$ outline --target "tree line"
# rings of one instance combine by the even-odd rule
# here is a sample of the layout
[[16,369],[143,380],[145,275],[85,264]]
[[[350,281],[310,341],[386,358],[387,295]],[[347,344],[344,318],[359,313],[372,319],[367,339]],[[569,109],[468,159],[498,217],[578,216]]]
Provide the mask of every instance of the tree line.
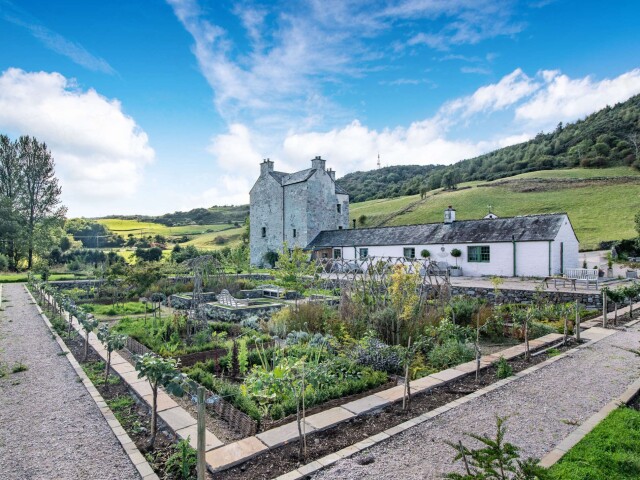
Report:
[[55,162],[46,144],[38,141],[35,137],[22,136],[13,142],[7,135],[0,134],[0,264],[4,262],[9,269],[16,270],[24,262],[29,269],[33,266],[34,256],[48,254],[52,247],[58,244],[62,233],[66,211],[60,200],[61,187],[55,175]]

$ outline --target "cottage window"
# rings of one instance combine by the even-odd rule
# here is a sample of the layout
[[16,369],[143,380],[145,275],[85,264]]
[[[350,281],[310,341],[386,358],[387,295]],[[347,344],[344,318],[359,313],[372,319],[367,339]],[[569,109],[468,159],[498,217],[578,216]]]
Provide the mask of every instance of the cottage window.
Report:
[[266,238],[266,227],[262,227],[261,232],[261,234],[262,238]]
[[403,255],[405,258],[410,259],[415,259],[415,247],[411,247],[409,248],[404,248]]
[[337,248],[333,250],[333,258],[336,259],[341,259],[342,257],[342,250],[338,248]]
[[359,258],[362,259],[366,259],[368,256],[368,248],[360,248],[359,251]]
[[337,213],[340,214],[342,210],[341,209],[341,204],[337,204]]
[[295,229],[293,229],[293,238],[296,238],[297,236],[297,230]]
[[490,246],[468,246],[468,254],[467,256],[468,262],[477,262],[486,263],[490,262]]

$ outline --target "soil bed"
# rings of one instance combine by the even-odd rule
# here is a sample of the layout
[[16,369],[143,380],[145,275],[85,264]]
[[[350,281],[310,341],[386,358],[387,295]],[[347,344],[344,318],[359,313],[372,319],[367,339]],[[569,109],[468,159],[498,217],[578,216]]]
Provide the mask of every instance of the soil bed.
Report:
[[[334,427],[315,434],[307,435],[308,454],[305,462],[300,462],[298,458],[299,446],[297,441],[269,451],[236,467],[214,474],[213,478],[229,480],[252,479],[270,479],[288,472],[312,461],[351,445],[387,429],[428,412],[498,381],[495,365],[481,370],[477,382],[473,373],[452,383],[434,389],[426,393],[412,397],[410,411],[403,411],[400,402],[370,415],[360,416]],[[520,357],[507,361],[515,374],[549,358],[546,352],[531,358],[529,362]],[[562,352],[576,345],[575,340],[571,339],[566,346],[557,347],[558,351]]]

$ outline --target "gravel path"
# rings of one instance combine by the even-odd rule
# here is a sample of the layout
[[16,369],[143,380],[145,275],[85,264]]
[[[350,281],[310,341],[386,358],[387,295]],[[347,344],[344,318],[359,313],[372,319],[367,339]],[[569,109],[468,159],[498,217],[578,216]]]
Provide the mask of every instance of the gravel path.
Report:
[[[522,456],[540,458],[552,449],[579,425],[624,391],[639,376],[640,356],[617,347],[637,349],[640,345],[640,333],[637,325],[626,331],[621,331],[591,346],[492,392],[462,405],[351,458],[340,461],[317,474],[313,479],[434,479],[454,470],[462,472],[461,465],[453,466],[452,461],[455,451],[443,442],[448,441],[456,443],[460,440],[467,445],[472,445],[465,432],[494,435],[496,415],[507,416],[507,441],[521,447]],[[373,456],[374,462],[368,465],[358,465],[358,459],[364,456]]]
[[[58,355],[60,349],[44,323],[22,285],[4,285],[2,292],[4,311],[0,311],[0,364],[6,373],[0,380],[0,476],[4,479],[140,479],[137,472],[104,418],[65,357]],[[18,362],[25,364],[29,370],[19,373],[10,373]]]

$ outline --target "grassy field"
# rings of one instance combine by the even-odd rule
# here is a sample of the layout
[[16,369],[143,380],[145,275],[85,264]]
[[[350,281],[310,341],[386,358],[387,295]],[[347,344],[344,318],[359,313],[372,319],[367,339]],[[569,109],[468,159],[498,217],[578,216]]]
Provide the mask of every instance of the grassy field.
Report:
[[[391,219],[384,225],[400,225],[437,222],[442,220],[444,209],[453,204],[459,220],[482,218],[488,212],[488,205],[499,216],[510,216],[540,213],[567,212],[579,239],[581,250],[595,249],[600,241],[632,238],[637,235],[634,228],[634,216],[640,209],[640,183],[615,183],[615,177],[633,176],[640,180],[640,172],[628,168],[621,167],[608,169],[580,169],[534,172],[516,176],[494,182],[482,183],[489,186],[478,186],[478,182],[460,185],[458,191],[448,192],[438,191],[428,194],[425,200],[413,209]],[[395,211],[399,211],[418,200],[420,196],[409,196],[386,200],[376,200],[354,204],[350,207],[351,217],[356,218],[364,214],[369,218],[368,225],[373,225],[377,219],[382,219]],[[585,179],[585,184],[565,183],[542,183],[535,180],[540,178],[549,179]],[[611,181],[592,181],[593,177],[610,177]]]
[[[241,243],[241,236],[245,229],[243,226],[239,228],[236,228],[222,231],[202,234],[195,237],[188,242],[181,245],[193,245],[199,249],[212,250],[220,249],[226,247],[235,247]],[[216,243],[215,240],[217,237],[221,237],[225,239],[225,243],[221,245]]]
[[103,224],[110,230],[126,237],[128,234],[139,235],[149,235],[178,236],[185,235],[197,235],[220,231],[233,228],[233,225],[227,224],[195,225],[169,227],[161,224],[148,222],[140,222],[135,220],[115,219],[98,219],[97,222]]
[[[0,283],[18,283],[27,282],[28,278],[28,272],[22,273],[0,273]],[[50,281],[66,280],[83,279],[88,277],[81,275],[76,275],[72,273],[52,273],[49,278]],[[36,279],[40,279],[40,275],[34,275]]]
[[551,478],[561,480],[630,480],[640,478],[640,412],[630,408],[622,407],[614,411],[577,444],[555,465],[549,471]]

